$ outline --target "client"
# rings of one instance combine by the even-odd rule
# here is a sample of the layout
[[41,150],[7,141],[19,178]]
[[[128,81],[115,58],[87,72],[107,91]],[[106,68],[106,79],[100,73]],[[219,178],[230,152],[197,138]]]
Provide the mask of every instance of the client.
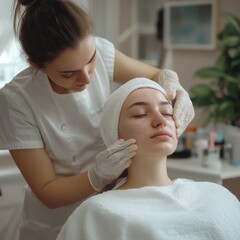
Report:
[[114,190],[101,193],[88,199],[80,205],[68,219],[58,236],[57,240],[111,240],[115,239],[140,240],[146,239],[157,240],[162,239],[193,240],[235,240],[240,238],[240,204],[237,198],[223,186],[208,182],[195,182],[191,180],[183,179],[170,180],[167,171],[167,156],[173,153],[177,147],[176,127],[172,116],[173,112],[172,103],[166,98],[164,90],[153,81],[143,78],[137,78],[128,82],[113,93],[105,105],[100,126],[102,136],[106,146],[109,146],[119,138],[126,140],[132,138],[136,140],[138,146],[137,153],[132,159],[127,178],[120,180]]

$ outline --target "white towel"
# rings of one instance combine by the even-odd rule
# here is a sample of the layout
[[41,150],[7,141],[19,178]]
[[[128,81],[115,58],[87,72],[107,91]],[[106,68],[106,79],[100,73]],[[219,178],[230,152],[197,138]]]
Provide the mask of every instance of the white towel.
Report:
[[100,131],[103,139],[106,146],[109,146],[115,142],[118,138],[118,125],[120,112],[123,104],[128,95],[132,92],[137,89],[146,87],[147,88],[152,88],[156,89],[160,91],[166,96],[165,90],[157,83],[151,80],[144,78],[134,78],[118,88],[109,98],[106,103],[104,107],[100,124]]
[[70,217],[62,229],[57,240],[235,240],[240,239],[240,204],[236,197],[223,187],[216,184],[204,182],[195,182],[182,179],[178,179],[171,185],[163,187],[146,187],[138,189],[109,191],[90,198],[80,205]]

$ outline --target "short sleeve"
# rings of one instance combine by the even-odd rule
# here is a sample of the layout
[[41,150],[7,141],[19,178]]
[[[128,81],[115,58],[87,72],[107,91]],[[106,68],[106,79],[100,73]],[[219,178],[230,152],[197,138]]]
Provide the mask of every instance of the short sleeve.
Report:
[[38,128],[36,122],[34,115],[31,109],[21,94],[15,93],[11,90],[7,89],[5,91],[2,89],[0,93],[0,113],[1,111],[0,120],[0,149],[5,150],[19,149],[42,148],[43,146],[43,142]]
[[99,52],[102,58],[106,68],[108,76],[109,76],[110,81],[113,81],[114,62],[115,60],[115,49],[113,44],[109,41],[103,38],[97,37],[96,38],[96,45]]

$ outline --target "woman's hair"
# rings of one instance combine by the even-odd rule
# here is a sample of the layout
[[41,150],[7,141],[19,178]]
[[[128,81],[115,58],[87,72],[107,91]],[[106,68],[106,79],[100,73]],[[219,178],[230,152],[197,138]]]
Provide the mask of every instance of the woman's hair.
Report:
[[93,22],[89,14],[74,3],[69,0],[15,0],[14,19],[14,26],[15,34],[18,34],[21,45],[29,61],[35,64],[40,68],[44,68],[46,64],[51,62],[63,51],[68,48],[76,47],[79,42],[80,41],[94,32],[94,27]]

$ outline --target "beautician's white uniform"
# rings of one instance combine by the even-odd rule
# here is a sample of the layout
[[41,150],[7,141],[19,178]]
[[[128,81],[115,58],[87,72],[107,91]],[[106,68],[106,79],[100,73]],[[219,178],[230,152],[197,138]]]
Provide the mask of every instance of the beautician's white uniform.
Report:
[[[0,110],[1,114],[0,123],[0,149],[18,149],[45,148],[51,158],[57,174],[61,176],[71,175],[86,171],[94,161],[96,155],[105,148],[98,127],[103,106],[111,91],[111,84],[113,81],[113,72],[115,53],[114,45],[106,40],[101,38],[96,38],[97,54],[97,61],[96,68],[90,83],[84,91],[71,94],[58,94],[53,91],[49,83],[47,76],[40,71],[36,72],[31,68],[27,68],[19,74],[8,84],[4,88],[0,90]],[[55,239],[62,225],[73,211],[79,203],[72,206],[51,210],[43,205],[34,195],[27,186],[24,205],[24,219],[20,239],[25,240],[50,240]]]

